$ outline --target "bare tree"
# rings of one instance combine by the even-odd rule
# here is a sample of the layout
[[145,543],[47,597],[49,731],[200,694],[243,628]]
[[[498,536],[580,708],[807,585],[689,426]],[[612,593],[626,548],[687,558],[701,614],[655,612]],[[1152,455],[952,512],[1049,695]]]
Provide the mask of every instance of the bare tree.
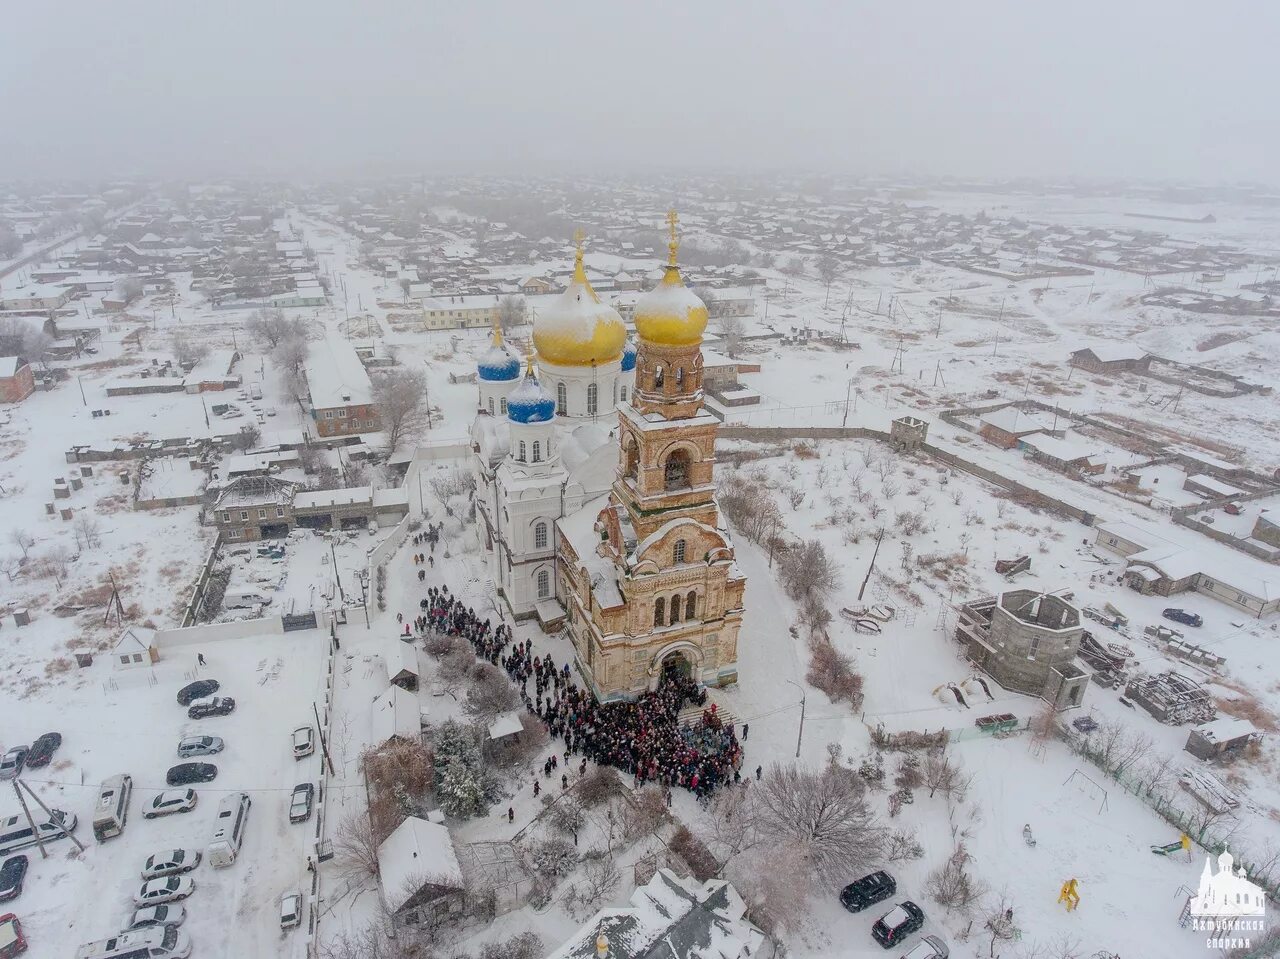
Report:
[[816,266],[819,277],[825,284],[824,310],[829,304],[830,287],[840,272],[840,264],[838,260],[828,255],[819,259]]
[[781,577],[785,590],[790,597],[798,600],[812,596],[825,597],[838,588],[840,581],[840,567],[833,557],[829,556],[820,540],[814,539],[803,543],[788,552],[781,562]]
[[916,860],[923,856],[924,850],[917,838],[915,828],[910,829],[898,829],[888,836],[886,847],[886,857],[889,862]]
[[815,884],[804,845],[793,841],[767,847],[757,847],[735,862],[727,874],[748,906],[748,919],[774,937],[783,931],[797,931],[809,912]]
[[306,385],[304,371],[309,353],[309,345],[306,339],[299,335],[291,335],[281,340],[271,351],[272,362],[280,372],[286,390],[300,401],[306,394]]
[[195,365],[209,353],[209,345],[205,342],[197,340],[185,329],[177,329],[170,335],[170,348],[175,358],[181,366],[189,368]]
[[940,790],[947,799],[962,802],[971,783],[971,778],[964,773],[962,767],[947,754],[945,747],[930,750],[926,756],[922,772],[924,785],[928,788],[930,799]]
[[500,300],[498,306],[498,320],[502,331],[510,331],[525,321],[525,303],[522,297],[514,295],[507,295]]
[[519,703],[519,698],[514,687],[501,669],[487,662],[478,662],[470,671],[469,684],[464,704],[464,708],[468,714],[490,722],[499,715],[512,709]]
[[582,871],[582,880],[570,887],[562,899],[562,903],[575,918],[582,921],[597,911],[604,902],[613,894],[621,877],[616,867],[612,856],[607,855],[589,861]]
[[35,543],[35,538],[24,529],[20,528],[15,528],[11,531],[9,540],[20,549],[22,553],[23,560],[28,559],[30,549]]
[[380,375],[374,382],[373,399],[378,408],[381,425],[387,435],[389,448],[394,451],[403,437],[408,433],[416,430],[424,421],[427,384],[425,372],[417,369],[397,368]]
[[570,796],[564,796],[553,805],[548,815],[548,821],[554,828],[571,835],[576,847],[578,840],[578,835],[586,823],[586,817],[584,809],[580,802]]
[[741,354],[742,344],[747,331],[746,321],[743,317],[735,315],[724,315],[718,319],[718,331],[724,344],[726,354],[731,358],[738,358]]
[[77,544],[81,548],[93,549],[100,545],[101,522],[95,516],[82,512],[76,518],[73,524],[73,529]]
[[985,884],[971,874],[969,865],[973,859],[962,841],[955,848],[942,867],[931,872],[926,883],[926,888],[935,901],[949,909],[967,912],[985,893]]
[[42,359],[47,351],[52,339],[40,329],[39,324],[14,317],[6,317],[0,320],[0,356],[20,356],[31,362]]
[[831,764],[818,771],[804,769],[796,765],[773,764],[761,783],[751,786],[751,794],[759,803],[759,824],[763,835],[777,842],[792,842],[798,844],[814,872],[825,881],[835,883],[878,858],[883,842],[883,830],[879,825],[864,798],[864,785],[854,772]]
[[363,877],[376,877],[378,873],[378,841],[368,815],[361,812],[355,812],[342,819],[333,835],[333,848],[336,862],[342,872],[350,878]]
[[286,339],[296,337],[305,339],[306,325],[300,318],[288,319],[282,310],[276,309],[254,311],[246,323],[246,330],[263,344],[270,353]]
[[1003,892],[989,903],[983,925],[990,935],[989,948],[989,959],[996,959],[996,943],[1013,941],[1020,938],[1021,931],[1015,923],[1012,904],[1007,893]]

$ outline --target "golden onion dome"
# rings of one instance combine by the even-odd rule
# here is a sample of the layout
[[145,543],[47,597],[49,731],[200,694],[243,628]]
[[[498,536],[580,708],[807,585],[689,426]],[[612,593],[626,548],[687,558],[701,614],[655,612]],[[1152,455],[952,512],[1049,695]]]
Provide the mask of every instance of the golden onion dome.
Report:
[[676,233],[677,218],[674,209],[667,216],[670,232],[668,261],[663,278],[656,287],[637,301],[634,312],[634,324],[640,338],[656,345],[683,346],[700,343],[708,322],[708,312],[705,303],[685,285],[676,263],[678,244]]
[[583,252],[579,233],[573,278],[564,293],[538,314],[533,325],[533,342],[540,361],[567,366],[588,366],[616,361],[622,356],[626,338],[626,330],[621,317],[616,310],[601,300],[588,281],[583,264]]

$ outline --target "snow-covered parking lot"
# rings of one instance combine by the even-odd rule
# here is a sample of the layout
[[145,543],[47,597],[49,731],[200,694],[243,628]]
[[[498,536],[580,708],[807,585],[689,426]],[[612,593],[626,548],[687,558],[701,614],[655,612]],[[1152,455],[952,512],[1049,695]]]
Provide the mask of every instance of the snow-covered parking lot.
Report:
[[[60,731],[64,741],[49,767],[28,771],[23,778],[48,806],[73,812],[80,820],[76,834],[88,849],[81,857],[66,839],[50,845],[50,858],[43,862],[36,847],[25,851],[32,863],[22,895],[8,906],[20,916],[34,956],[70,956],[83,943],[111,936],[129,922],[144,860],[152,853],[179,846],[205,851],[220,801],[229,794],[245,791],[253,798],[246,836],[236,863],[220,870],[203,861],[190,875],[195,884],[185,925],[197,955],[304,956],[306,926],[282,935],[278,922],[278,898],[286,889],[307,889],[306,860],[315,823],[290,824],[287,812],[294,784],[320,778],[320,753],[296,762],[291,752],[291,731],[314,721],[310,705],[322,691],[327,660],[324,632],[311,630],[279,635],[263,635],[168,647],[154,666],[115,671],[104,656],[86,671],[88,681],[28,699],[5,726],[5,745],[28,742],[48,730]],[[195,785],[199,803],[192,812],[145,820],[142,810],[165,785],[166,770],[180,761],[175,748],[182,737],[197,734],[220,736],[227,743],[223,752],[194,759],[218,766],[214,781]],[[99,843],[93,839],[92,823],[100,782],[122,771],[133,775],[134,790],[126,827],[121,836]],[[237,700],[232,714],[191,721],[174,696],[192,678],[219,680],[219,693]],[[12,794],[0,802],[4,816],[21,812]],[[197,654],[203,654],[208,665],[197,672]]]

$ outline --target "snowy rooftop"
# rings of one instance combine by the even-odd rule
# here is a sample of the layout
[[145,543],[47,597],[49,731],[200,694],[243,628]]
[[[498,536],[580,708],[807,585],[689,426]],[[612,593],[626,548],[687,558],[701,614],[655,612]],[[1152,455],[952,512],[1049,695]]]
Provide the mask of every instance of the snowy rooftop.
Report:
[[446,826],[415,817],[408,817],[379,846],[377,855],[384,903],[393,914],[403,906],[428,882],[453,888],[461,888],[463,880],[453,843]]
[[754,954],[764,937],[746,918],[744,902],[730,883],[719,879],[700,883],[691,878],[680,878],[668,869],[660,869],[648,883],[634,891],[628,908],[602,910],[586,922],[567,943],[549,955],[548,959],[595,959],[598,935],[607,938],[610,959],[738,959]]
[[1257,729],[1247,720],[1228,717],[1223,717],[1194,727],[1194,731],[1210,742],[1217,743],[1224,743],[1257,733]]
[[321,409],[372,404],[373,392],[369,376],[353,347],[346,341],[331,337],[312,344],[306,365],[306,379],[314,408]]

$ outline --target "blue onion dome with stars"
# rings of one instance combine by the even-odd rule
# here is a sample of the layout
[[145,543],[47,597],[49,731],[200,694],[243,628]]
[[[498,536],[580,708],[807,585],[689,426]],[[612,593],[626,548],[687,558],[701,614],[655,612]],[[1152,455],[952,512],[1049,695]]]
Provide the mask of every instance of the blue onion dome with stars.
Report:
[[490,382],[506,382],[518,379],[520,372],[520,360],[504,343],[501,330],[495,323],[490,346],[480,357],[477,364],[478,376],[480,380]]
[[532,357],[530,356],[524,380],[507,396],[507,411],[509,420],[514,423],[528,424],[548,422],[554,419],[556,408],[556,401],[540,384],[533,369]]
[[637,350],[635,346],[632,342],[628,341],[625,346],[621,360],[621,372],[628,372],[634,371],[637,363]]

